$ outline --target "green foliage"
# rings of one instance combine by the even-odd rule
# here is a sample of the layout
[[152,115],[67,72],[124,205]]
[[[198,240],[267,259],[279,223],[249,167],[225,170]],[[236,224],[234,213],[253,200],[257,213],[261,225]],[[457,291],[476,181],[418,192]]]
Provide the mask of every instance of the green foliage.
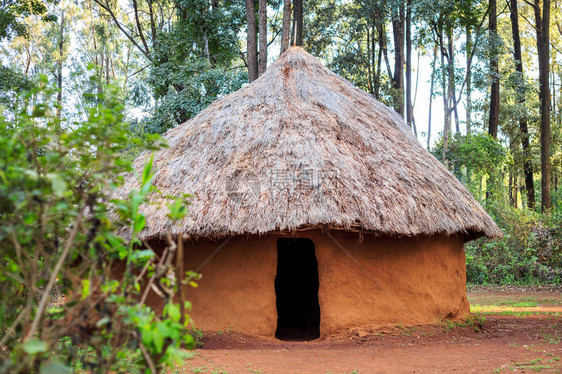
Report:
[[459,179],[464,178],[460,171],[465,171],[480,176],[489,175],[500,169],[506,161],[507,152],[499,142],[488,134],[479,132],[465,135],[457,132],[448,142],[446,160],[442,160],[443,150],[443,138],[439,139],[432,150],[433,155],[441,161],[447,163]]
[[190,119],[214,101],[219,97],[239,89],[247,80],[247,74],[241,71],[227,72],[222,68],[212,68],[209,63],[204,61],[189,60],[181,62],[167,62],[156,65],[152,68],[149,83],[155,93],[158,103],[151,115],[141,122],[145,131],[151,133],[162,133],[171,128]]
[[492,212],[493,217],[505,234],[503,238],[498,240],[491,240],[482,238],[466,244],[467,270],[467,279],[469,283],[484,284],[515,284],[562,283],[562,211],[556,211],[550,214],[543,215],[539,213],[527,210],[520,210],[506,206],[495,206]]
[[[509,193],[501,181],[513,160],[512,154],[496,140],[484,133],[474,133],[466,135],[456,134],[448,141],[446,165],[466,186],[477,199],[481,200],[488,212],[504,232],[504,238],[496,240],[482,238],[466,244],[467,272],[467,282],[479,284],[515,284],[560,283],[562,278],[562,205],[558,204],[558,193],[554,194],[556,202],[552,211],[546,214],[510,206],[506,198]],[[443,141],[439,139],[431,152],[441,160]]]
[[23,74],[20,73],[14,69],[8,67],[0,66],[0,105],[5,105],[10,107],[15,104],[17,93],[32,90],[35,84],[32,79]]
[[0,40],[7,37],[22,35],[25,35],[27,31],[27,27],[21,18],[32,15],[41,15],[46,21],[51,21],[57,18],[47,13],[47,7],[48,3],[56,3],[56,1],[50,0],[45,1],[41,0],[5,0],[0,3]]
[[[116,199],[114,190],[123,180],[122,173],[133,171],[130,161],[124,156],[132,143],[140,146],[140,140],[130,137],[123,119],[122,106],[108,87],[106,95],[98,98],[98,104],[84,113],[84,120],[75,122],[61,120],[54,112],[55,92],[42,77],[33,91],[18,98],[20,106],[11,111],[6,109],[0,119],[0,271],[0,336],[0,372],[22,373],[27,372],[55,373],[75,368],[98,372],[117,371],[131,357],[136,358],[127,371],[144,368],[157,372],[165,364],[174,364],[180,347],[193,347],[195,343],[190,334],[189,302],[179,305],[173,298],[182,286],[195,283],[200,276],[194,273],[178,274],[172,270],[177,246],[171,238],[159,257],[137,237],[147,223],[141,209],[151,199],[161,198],[172,208],[169,217],[173,220],[182,219],[187,213],[185,198],[160,197],[152,185],[152,159],[148,160],[135,189],[125,198]],[[166,307],[160,314],[143,303],[150,288],[159,289]],[[161,147],[159,140],[152,136],[144,147],[149,150]]]
[[[152,133],[162,133],[171,128],[190,119],[219,97],[239,89],[248,80],[244,65],[232,66],[239,58],[239,34],[245,19],[244,3],[228,0],[217,0],[210,8],[208,3],[198,0],[176,0],[167,6],[174,5],[170,12],[176,13],[171,27],[151,31],[153,35],[149,53],[150,67],[148,76],[145,80],[153,99],[149,106],[149,114],[138,126],[142,131]],[[146,91],[142,85],[136,85],[132,93],[134,99],[139,103],[147,98]]]

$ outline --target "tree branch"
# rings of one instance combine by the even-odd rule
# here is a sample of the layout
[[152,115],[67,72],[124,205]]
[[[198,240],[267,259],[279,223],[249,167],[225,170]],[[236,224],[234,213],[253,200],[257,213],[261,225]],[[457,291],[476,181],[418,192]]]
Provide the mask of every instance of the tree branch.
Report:
[[146,51],[149,52],[150,50],[145,39],[144,34],[141,27],[138,13],[138,9],[137,0],[133,0],[133,5],[134,11],[135,21],[139,34],[139,35],[144,46]]
[[152,59],[148,50],[144,50],[142,46],[138,44],[138,43],[120,23],[117,19],[116,15],[115,14],[107,4],[107,6],[102,3],[101,0],[94,0],[96,4],[97,4],[109,14],[113,20],[116,25],[121,31],[135,46],[140,51],[144,54],[146,58],[152,61]]
[[57,279],[57,276],[61,269],[71,249],[74,242],[80,226],[86,206],[83,206],[79,212],[75,220],[74,226],[65,244],[64,249],[51,273],[49,281],[44,290],[31,327],[24,339],[26,341],[33,337],[38,327],[53,287]]

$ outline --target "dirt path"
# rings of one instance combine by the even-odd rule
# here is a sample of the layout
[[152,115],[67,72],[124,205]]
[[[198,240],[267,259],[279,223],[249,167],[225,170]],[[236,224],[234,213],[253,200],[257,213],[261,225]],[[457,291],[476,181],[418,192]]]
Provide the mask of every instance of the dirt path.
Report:
[[344,334],[310,342],[282,342],[271,339],[259,339],[232,333],[206,334],[204,348],[191,353],[184,366],[172,372],[181,373],[394,373],[437,373],[441,372],[476,373],[509,372],[562,372],[562,295],[560,290],[512,289],[503,290],[475,289],[468,293],[472,308],[481,311],[465,324],[446,322],[441,325],[352,330]]

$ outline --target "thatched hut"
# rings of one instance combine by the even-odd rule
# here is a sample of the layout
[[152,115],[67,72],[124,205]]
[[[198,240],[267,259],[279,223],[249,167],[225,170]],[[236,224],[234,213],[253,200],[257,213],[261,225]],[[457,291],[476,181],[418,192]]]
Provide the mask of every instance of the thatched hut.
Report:
[[[433,323],[445,318],[463,317],[469,310],[465,287],[465,257],[462,243],[481,236],[500,237],[502,232],[466,189],[444,166],[422,147],[398,114],[329,70],[301,48],[293,47],[283,54],[259,79],[237,91],[218,100],[191,120],[169,131],[164,136],[170,147],[155,154],[154,164],[158,171],[153,183],[163,192],[172,196],[190,192],[194,197],[188,218],[172,228],[173,234],[185,234],[185,268],[203,273],[199,288],[188,291],[188,299],[193,302],[192,316],[197,326],[205,330],[230,329],[252,334],[285,337],[314,337],[361,325]],[[152,205],[145,208],[148,223],[142,235],[157,249],[166,228],[166,208]],[[126,179],[124,192],[135,186],[135,178]],[[141,155],[135,165],[140,169],[146,159]]]

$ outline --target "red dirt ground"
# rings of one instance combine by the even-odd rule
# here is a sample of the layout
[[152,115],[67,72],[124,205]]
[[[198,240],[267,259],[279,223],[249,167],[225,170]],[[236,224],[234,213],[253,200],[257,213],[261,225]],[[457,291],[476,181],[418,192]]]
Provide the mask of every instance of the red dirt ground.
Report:
[[546,288],[514,288],[492,289],[480,287],[471,290],[468,294],[472,309],[480,311],[465,324],[450,322],[429,326],[396,327],[371,329],[367,327],[309,342],[283,342],[273,339],[264,339],[228,332],[205,333],[203,348],[194,351],[184,365],[171,372],[178,373],[386,373],[450,373],[535,372],[562,373],[562,290],[556,287]]

